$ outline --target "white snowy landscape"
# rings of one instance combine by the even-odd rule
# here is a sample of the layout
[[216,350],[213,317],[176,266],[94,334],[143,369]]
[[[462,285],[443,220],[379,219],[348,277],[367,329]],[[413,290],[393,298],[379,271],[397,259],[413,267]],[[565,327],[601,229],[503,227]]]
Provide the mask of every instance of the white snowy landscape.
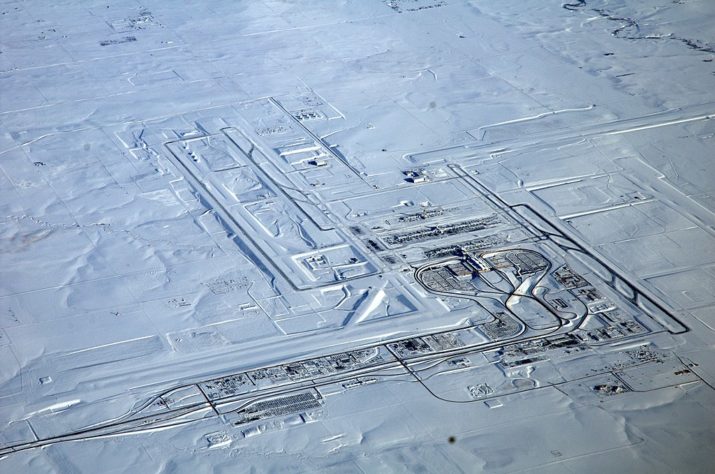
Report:
[[715,2],[711,0],[298,0],[188,1],[0,1],[0,473],[195,473],[212,472],[453,473],[715,473]]

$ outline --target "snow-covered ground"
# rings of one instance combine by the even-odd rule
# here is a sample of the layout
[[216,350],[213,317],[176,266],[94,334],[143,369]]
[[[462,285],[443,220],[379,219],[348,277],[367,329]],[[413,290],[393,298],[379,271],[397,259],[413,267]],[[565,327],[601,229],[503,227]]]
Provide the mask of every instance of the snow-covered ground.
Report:
[[637,0],[507,1],[407,0],[122,2],[17,0],[0,3],[0,472],[675,472],[713,472],[715,435],[715,57],[715,4],[710,0]]

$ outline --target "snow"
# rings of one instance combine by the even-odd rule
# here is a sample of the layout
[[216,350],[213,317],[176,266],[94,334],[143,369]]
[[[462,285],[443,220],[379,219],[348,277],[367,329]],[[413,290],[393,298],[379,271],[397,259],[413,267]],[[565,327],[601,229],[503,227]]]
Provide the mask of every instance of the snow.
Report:
[[[342,0],[332,2],[241,1],[187,2],[10,1],[0,5],[0,392],[0,472],[28,472],[220,472],[476,472],[712,472],[715,417],[715,124],[715,5],[709,0],[599,0],[572,1]],[[221,397],[204,393],[222,380]],[[466,269],[457,277],[447,269],[452,264]]]

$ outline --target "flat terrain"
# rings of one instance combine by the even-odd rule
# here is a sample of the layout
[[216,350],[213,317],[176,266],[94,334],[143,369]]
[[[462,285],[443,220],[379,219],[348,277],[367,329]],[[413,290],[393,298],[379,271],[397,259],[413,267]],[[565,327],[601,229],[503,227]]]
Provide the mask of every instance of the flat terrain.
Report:
[[715,435],[715,87],[715,4],[708,0],[457,1],[433,0],[142,2],[4,1],[0,10],[0,472],[187,472],[495,472],[500,473],[713,472]]

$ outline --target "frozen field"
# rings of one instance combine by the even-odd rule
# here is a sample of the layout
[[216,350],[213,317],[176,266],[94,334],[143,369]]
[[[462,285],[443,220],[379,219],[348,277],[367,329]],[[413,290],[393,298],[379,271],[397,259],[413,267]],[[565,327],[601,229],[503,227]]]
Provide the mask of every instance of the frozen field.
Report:
[[120,2],[115,1],[0,1],[0,473],[396,472],[595,473],[607,472],[715,473],[715,87],[715,2],[708,0],[407,0]]

